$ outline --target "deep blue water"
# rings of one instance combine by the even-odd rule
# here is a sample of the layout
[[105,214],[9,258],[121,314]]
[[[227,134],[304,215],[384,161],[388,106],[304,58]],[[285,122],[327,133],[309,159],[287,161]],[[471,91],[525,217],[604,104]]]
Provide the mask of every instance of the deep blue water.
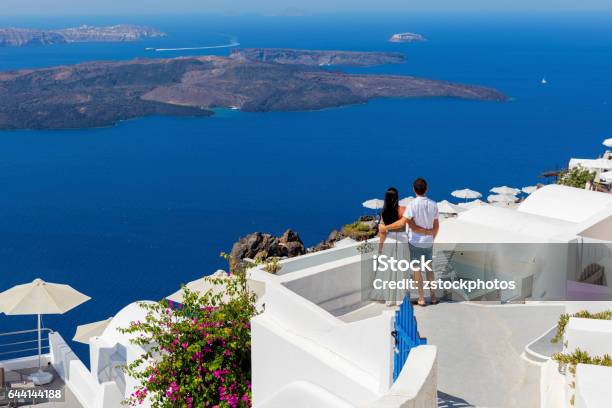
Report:
[[[89,60],[188,55],[196,52],[152,53],[144,48],[218,45],[235,36],[242,46],[401,51],[408,55],[407,64],[357,70],[422,76],[496,87],[514,99],[506,104],[442,99],[380,100],[368,104],[313,112],[250,114],[228,113],[205,119],[162,117],[132,120],[107,129],[67,131],[0,131],[0,290],[40,277],[48,281],[67,283],[93,298],[64,316],[45,316],[45,323],[71,339],[76,325],[106,318],[136,299],[160,299],[186,282],[225,266],[217,254],[229,250],[237,237],[256,230],[279,234],[290,227],[298,231],[308,246],[325,238],[330,230],[364,213],[360,203],[393,185],[408,196],[411,179],[422,175],[429,180],[433,199],[449,199],[451,190],[467,187],[485,192],[494,185],[524,186],[537,183],[540,172],[564,166],[571,156],[594,157],[602,152],[601,141],[612,133],[612,15],[493,16],[361,15],[293,18],[200,16],[153,18],[73,18],[62,20],[23,20],[0,17],[0,26],[60,27],[85,23],[94,24],[129,22],[149,24],[170,33],[168,38],[128,44],[88,44],[0,49],[0,70],[74,63]],[[399,30],[423,33],[430,41],[417,44],[389,44],[385,39]],[[0,332],[35,323],[32,317],[1,317]],[[86,360],[86,347],[75,344],[76,351]],[[200,52],[226,54],[227,48]],[[539,84],[543,76],[549,80],[547,87]]]

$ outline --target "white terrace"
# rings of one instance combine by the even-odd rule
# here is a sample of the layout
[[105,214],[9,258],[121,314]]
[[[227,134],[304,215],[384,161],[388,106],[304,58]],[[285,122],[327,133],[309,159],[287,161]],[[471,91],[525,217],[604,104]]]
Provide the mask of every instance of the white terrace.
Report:
[[[355,244],[282,261],[282,268],[275,276],[261,269],[251,269],[251,278],[265,283],[265,292],[259,299],[264,312],[252,320],[253,401],[256,407],[390,407],[483,406],[540,406],[544,408],[567,408],[563,401],[553,401],[545,396],[565,394],[565,379],[551,374],[550,349],[536,339],[548,335],[566,306],[560,302],[527,302],[523,304],[446,303],[416,310],[420,334],[428,339],[428,345],[413,348],[397,379],[393,382],[394,330],[395,308],[365,300],[362,272],[371,268],[371,257],[362,257]],[[549,185],[535,192],[516,210],[491,207],[477,207],[443,223],[439,239],[446,244],[455,245],[464,242],[514,242],[525,243],[612,242],[612,195]],[[123,376],[119,365],[130,362],[143,351],[116,330],[144,317],[143,311],[135,302],[117,313],[102,335],[90,339],[90,368],[86,367],[57,333],[50,333],[46,358],[68,391],[66,401],[57,407],[118,408],[123,398],[131,392],[134,380]],[[601,378],[610,378],[598,367],[578,367],[576,408],[599,408],[602,391],[593,386]],[[518,300],[540,295],[546,285],[567,294],[568,271],[543,268],[518,295]],[[585,283],[579,288],[587,293],[609,296],[610,269],[608,252],[597,250],[590,261],[601,263],[607,285]],[[602,339],[589,344],[578,331],[607,331],[600,328],[590,329],[572,321],[568,327],[567,339],[599,353]],[[30,358],[0,362],[11,375],[36,366]],[[571,258],[566,253],[559,262],[567,264]],[[500,266],[515,258],[505,256]]]

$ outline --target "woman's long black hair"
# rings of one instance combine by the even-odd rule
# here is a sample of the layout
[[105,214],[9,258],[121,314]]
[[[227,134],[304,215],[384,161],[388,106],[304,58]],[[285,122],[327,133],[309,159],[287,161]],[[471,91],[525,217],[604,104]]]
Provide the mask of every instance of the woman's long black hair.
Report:
[[383,221],[385,225],[389,225],[393,223],[399,219],[399,194],[397,188],[391,187],[386,191],[384,199],[384,203],[381,216]]

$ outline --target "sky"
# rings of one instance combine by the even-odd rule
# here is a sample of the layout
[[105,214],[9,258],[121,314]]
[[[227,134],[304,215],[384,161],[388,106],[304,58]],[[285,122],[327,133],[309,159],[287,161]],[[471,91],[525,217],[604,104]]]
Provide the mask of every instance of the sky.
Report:
[[13,15],[70,15],[97,14],[102,15],[184,13],[223,13],[240,14],[245,13],[282,14],[287,10],[297,10],[307,14],[326,13],[383,12],[548,12],[579,11],[589,12],[612,11],[612,0],[0,0],[0,17],[9,17]]

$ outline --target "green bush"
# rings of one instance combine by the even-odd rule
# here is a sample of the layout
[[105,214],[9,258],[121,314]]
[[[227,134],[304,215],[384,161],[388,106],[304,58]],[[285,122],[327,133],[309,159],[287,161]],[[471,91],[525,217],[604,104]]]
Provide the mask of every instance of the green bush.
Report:
[[342,230],[342,233],[346,236],[359,241],[371,238],[375,236],[378,232],[377,228],[373,228],[369,225],[365,223],[360,221],[355,222],[350,224],[345,225]]
[[565,329],[570,317],[585,318],[605,320],[612,320],[612,310],[608,310],[595,313],[592,313],[586,310],[582,310],[572,315],[566,314],[562,314],[559,319],[557,326],[557,330],[555,336],[551,340],[552,343],[558,343],[562,339],[565,332]]
[[559,362],[559,363],[566,364],[569,366],[574,368],[573,371],[578,364],[585,364],[600,365],[605,366],[612,367],[612,357],[607,354],[600,356],[591,357],[586,351],[583,351],[578,348],[572,353],[559,353],[552,356],[552,359]]
[[596,173],[582,167],[578,166],[567,170],[560,173],[557,180],[557,184],[584,189],[587,182],[592,182],[595,178]]

